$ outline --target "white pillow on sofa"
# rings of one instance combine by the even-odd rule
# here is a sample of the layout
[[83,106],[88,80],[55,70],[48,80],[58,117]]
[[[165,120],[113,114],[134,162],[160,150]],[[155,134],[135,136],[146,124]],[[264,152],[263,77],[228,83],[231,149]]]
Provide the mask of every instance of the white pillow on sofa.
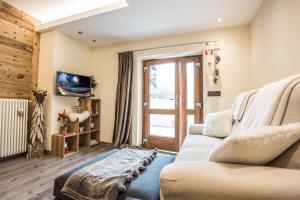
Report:
[[209,157],[209,161],[225,163],[243,164],[264,165],[271,161],[281,154],[300,139],[300,123],[295,123],[279,126],[266,126],[259,128],[243,131],[232,135],[227,138],[210,153]]
[[227,110],[219,112],[209,113],[206,117],[204,126],[203,131],[203,135],[207,136],[216,137],[226,137],[230,135],[231,133],[233,121],[233,110],[229,109],[231,110]]

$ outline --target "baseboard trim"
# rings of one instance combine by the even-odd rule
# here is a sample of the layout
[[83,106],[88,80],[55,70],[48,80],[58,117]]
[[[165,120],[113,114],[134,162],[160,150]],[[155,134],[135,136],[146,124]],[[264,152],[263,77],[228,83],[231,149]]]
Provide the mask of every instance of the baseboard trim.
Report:
[[52,151],[48,150],[44,150],[44,155],[51,155],[52,153]]
[[26,152],[22,153],[21,153],[14,155],[2,158],[0,158],[0,162],[1,162],[13,159],[21,157],[26,157]]
[[113,147],[113,143],[109,142],[100,142],[99,145],[103,145],[111,147]]

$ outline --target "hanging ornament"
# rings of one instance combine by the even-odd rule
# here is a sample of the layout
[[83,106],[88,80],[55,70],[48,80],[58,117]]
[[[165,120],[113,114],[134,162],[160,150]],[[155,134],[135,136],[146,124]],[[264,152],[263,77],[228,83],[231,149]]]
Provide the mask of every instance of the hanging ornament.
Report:
[[218,65],[221,60],[221,57],[220,56],[216,56],[215,59],[215,64]]
[[220,73],[217,65],[220,63],[221,59],[221,57],[217,55],[217,50],[213,49],[211,50],[207,50],[207,48],[204,52],[206,64],[206,68],[208,79],[209,84],[213,86],[213,85],[217,84],[219,77]]
[[220,73],[218,67],[219,62],[220,64],[221,58],[219,55],[216,54],[219,52],[215,51],[214,56],[214,61],[215,59],[214,64],[214,82],[216,85],[219,78]]
[[214,66],[213,68],[214,65],[213,62],[214,64],[214,59],[212,55],[211,56],[211,51],[209,50],[207,50],[207,53],[205,57],[206,65],[206,71],[208,79],[209,84],[213,86],[214,84],[213,79],[214,69],[213,71]]

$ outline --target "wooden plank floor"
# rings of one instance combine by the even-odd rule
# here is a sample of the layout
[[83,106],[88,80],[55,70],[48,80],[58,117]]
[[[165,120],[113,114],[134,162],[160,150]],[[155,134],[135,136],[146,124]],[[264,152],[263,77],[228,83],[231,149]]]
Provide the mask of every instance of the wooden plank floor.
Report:
[[93,159],[97,156],[104,152],[112,149],[112,146],[109,144],[102,144],[86,149],[79,153],[69,157],[64,158],[64,159],[50,155],[43,158],[37,159],[26,160],[24,157],[6,161],[0,162],[0,199],[7,200],[45,200],[54,199],[52,194],[53,190],[54,179],[58,176],[71,169],[79,166]]

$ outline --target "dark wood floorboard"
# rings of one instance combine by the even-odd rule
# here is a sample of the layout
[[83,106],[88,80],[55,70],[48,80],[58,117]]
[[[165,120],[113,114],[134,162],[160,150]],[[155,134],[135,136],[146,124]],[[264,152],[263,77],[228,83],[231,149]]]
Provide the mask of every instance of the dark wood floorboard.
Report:
[[104,143],[99,144],[99,145],[86,149],[79,153],[69,157],[64,158],[64,159],[50,155],[43,157],[45,158],[27,160],[23,157],[14,159],[0,162],[0,200],[47,200],[54,199],[52,194],[53,190],[54,179],[58,176],[69,170],[79,166],[94,159],[97,156],[104,152],[112,149],[112,145]]

